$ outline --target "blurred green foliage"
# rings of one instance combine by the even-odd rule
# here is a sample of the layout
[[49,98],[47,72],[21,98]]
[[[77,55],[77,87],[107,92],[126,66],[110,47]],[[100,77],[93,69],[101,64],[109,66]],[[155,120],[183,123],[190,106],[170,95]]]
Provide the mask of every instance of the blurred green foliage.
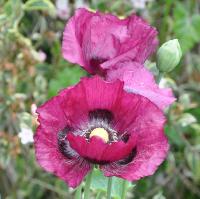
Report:
[[[58,198],[74,198],[74,191],[68,188],[64,183],[54,176],[43,171],[36,163],[32,143],[22,144],[19,134],[24,131],[34,132],[37,125],[34,110],[34,104],[39,105],[63,88],[79,81],[80,77],[86,75],[85,71],[63,60],[61,52],[61,42],[62,34],[66,21],[58,13],[56,1],[44,0],[0,0],[0,126],[0,198],[13,199],[27,198],[31,199]],[[104,12],[111,12],[120,16],[126,16],[134,12],[142,16],[158,29],[159,33],[160,45],[169,39],[178,38],[184,54],[181,62],[176,70],[167,75],[160,84],[172,87],[177,98],[173,106],[167,111],[168,123],[165,130],[171,144],[171,148],[168,158],[153,176],[141,180],[136,183],[134,189],[130,189],[128,198],[147,198],[162,199],[166,198],[189,199],[200,198],[200,55],[200,2],[196,0],[168,0],[146,1],[145,7],[138,7],[133,0],[98,0],[79,1],[70,0],[66,10],[69,17],[80,4],[93,9],[98,9]],[[105,181],[102,175],[96,172],[92,188],[100,186],[98,179]],[[155,60],[153,56],[148,65],[154,65]]]
[[[107,190],[108,178],[105,178],[100,170],[94,169],[93,174],[92,182],[91,187],[92,190],[97,192],[97,196],[100,193],[106,193]],[[124,180],[116,177],[113,177],[112,180],[112,197],[115,199],[121,199],[122,190],[123,186]],[[135,186],[129,182],[127,182],[127,191],[132,188]]]

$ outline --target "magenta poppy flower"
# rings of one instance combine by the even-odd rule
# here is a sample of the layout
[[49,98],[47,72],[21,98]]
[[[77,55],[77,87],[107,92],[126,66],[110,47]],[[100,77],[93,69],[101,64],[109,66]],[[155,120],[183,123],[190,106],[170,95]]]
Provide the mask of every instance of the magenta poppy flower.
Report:
[[65,181],[69,186],[74,187],[78,186],[86,175],[91,169],[93,164],[98,164],[106,176],[117,176],[130,181],[134,181],[146,176],[152,175],[165,158],[169,147],[167,140],[164,134],[163,128],[165,121],[165,117],[160,109],[143,96],[131,93],[127,93],[123,88],[123,83],[118,80],[114,82],[107,82],[95,76],[91,78],[83,78],[76,86],[62,90],[59,94],[48,101],[37,110],[40,124],[34,138],[37,160],[42,167],[46,170],[53,173]]
[[65,28],[63,35],[62,50],[64,58],[69,61],[80,65],[91,74],[99,74],[103,76],[105,75],[106,71],[104,68],[108,68],[108,66],[112,66],[119,61],[124,60],[132,60],[136,62],[143,63],[155,49],[158,43],[156,37],[157,33],[156,29],[150,26],[142,19],[135,15],[133,15],[125,19],[120,19],[110,14],[105,14],[98,12],[90,12],[87,10],[82,8],[77,10],[74,16],[70,19]]
[[126,62],[120,62],[115,65],[115,67],[109,67],[109,70],[107,71],[106,80],[110,81],[114,81],[118,79],[124,82],[124,88],[126,91],[135,93],[146,97],[155,104],[161,109],[163,110],[164,109],[168,106],[175,101],[174,95],[173,94],[171,88],[166,88],[162,89],[157,85],[151,72],[148,71],[143,65],[136,62],[128,61]]

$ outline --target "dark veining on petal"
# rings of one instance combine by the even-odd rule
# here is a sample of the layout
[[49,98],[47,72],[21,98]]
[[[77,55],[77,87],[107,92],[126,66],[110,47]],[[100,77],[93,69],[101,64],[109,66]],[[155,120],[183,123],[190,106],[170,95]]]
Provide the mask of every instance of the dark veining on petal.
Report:
[[58,138],[57,136],[58,142],[59,151],[66,157],[70,159],[72,159],[73,158],[75,154],[73,149],[71,149],[71,146],[70,148],[69,143],[66,138],[68,132],[73,130],[72,129],[70,126],[66,126],[63,130],[58,133]]
[[126,143],[128,142],[130,135],[126,133],[125,135],[124,133],[121,137],[121,140]]
[[103,165],[111,163],[109,162],[111,161],[105,161],[101,160],[103,161],[92,159],[85,157],[84,159],[93,164]]
[[96,109],[89,111],[88,116],[90,121],[89,122],[89,126],[88,124],[87,130],[85,135],[88,140],[89,138],[90,133],[93,129],[98,128],[104,128],[109,134],[109,142],[119,141],[118,140],[117,131],[115,131],[112,127],[111,122],[113,121],[114,117],[113,113],[110,111],[106,109]]
[[137,149],[135,148],[133,149],[132,149],[131,153],[125,158],[122,160],[118,161],[119,164],[124,165],[130,163],[135,157],[137,153]]
[[114,119],[114,116],[111,111],[104,109],[96,109],[89,112],[89,119],[92,120],[102,120],[109,123]]

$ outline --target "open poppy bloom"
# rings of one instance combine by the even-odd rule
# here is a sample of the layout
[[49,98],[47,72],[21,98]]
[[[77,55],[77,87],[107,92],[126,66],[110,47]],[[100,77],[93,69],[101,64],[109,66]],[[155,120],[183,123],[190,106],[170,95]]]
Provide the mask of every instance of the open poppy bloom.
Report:
[[156,29],[150,26],[142,19],[135,15],[133,15],[125,19],[120,19],[113,15],[109,14],[105,14],[98,12],[91,12],[85,9],[81,8],[76,11],[74,16],[69,20],[65,28],[63,35],[62,50],[64,58],[69,61],[80,65],[91,74],[98,74],[102,76],[106,75],[106,69],[108,66],[112,66],[116,63],[122,60],[131,60],[136,62],[143,63],[155,49],[158,43],[156,37],[157,33]]
[[110,14],[103,14],[99,12],[94,13],[90,12],[85,9],[78,9],[73,17],[69,21],[66,26],[63,36],[62,50],[64,58],[70,62],[79,64],[91,74],[97,74],[102,76],[109,81],[114,81],[118,79],[125,82],[125,89],[129,92],[137,93],[146,97],[158,106],[162,110],[171,104],[175,99],[170,88],[168,89],[163,89],[159,88],[154,79],[153,75],[145,68],[143,64],[148,57],[155,49],[158,43],[156,38],[157,32],[154,28],[150,26],[140,18],[138,16],[134,15],[122,20],[118,19],[117,17]]
[[161,110],[146,98],[140,95],[126,92],[123,88],[123,83],[118,80],[114,82],[107,82],[95,76],[91,78],[84,78],[75,86],[62,90],[59,94],[48,101],[37,110],[40,125],[37,129],[34,139],[37,159],[40,165],[46,170],[53,173],[65,181],[69,186],[74,187],[78,186],[86,175],[91,169],[93,164],[99,165],[105,176],[117,176],[130,181],[134,181],[146,176],[152,175],[165,158],[169,147],[167,140],[164,134],[163,127],[165,122],[165,118]]

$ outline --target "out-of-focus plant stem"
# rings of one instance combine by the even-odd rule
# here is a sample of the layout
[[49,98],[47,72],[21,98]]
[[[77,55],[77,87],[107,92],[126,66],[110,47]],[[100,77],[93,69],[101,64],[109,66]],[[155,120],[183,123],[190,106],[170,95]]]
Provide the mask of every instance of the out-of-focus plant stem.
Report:
[[123,186],[121,199],[126,199],[126,195],[128,186],[128,183],[125,179],[123,182]]
[[108,180],[107,191],[107,199],[111,199],[112,187],[112,178],[111,176]]
[[157,84],[159,84],[163,76],[163,74],[164,73],[160,72],[159,73],[156,80]]
[[78,188],[76,190],[75,195],[75,199],[81,199],[82,189],[82,185],[80,184]]
[[45,189],[49,190],[63,196],[64,197],[70,196],[69,195],[69,194],[62,190],[57,188],[54,186],[40,180],[33,178],[31,180],[27,178],[24,178],[31,181],[31,184],[35,184],[40,186],[44,188]]
[[90,198],[89,195],[90,191],[90,187],[92,179],[93,168],[90,173],[88,175],[86,181],[84,193],[84,199],[89,199]]
[[97,194],[96,199],[101,199],[102,198],[102,194],[103,194],[101,191]]

